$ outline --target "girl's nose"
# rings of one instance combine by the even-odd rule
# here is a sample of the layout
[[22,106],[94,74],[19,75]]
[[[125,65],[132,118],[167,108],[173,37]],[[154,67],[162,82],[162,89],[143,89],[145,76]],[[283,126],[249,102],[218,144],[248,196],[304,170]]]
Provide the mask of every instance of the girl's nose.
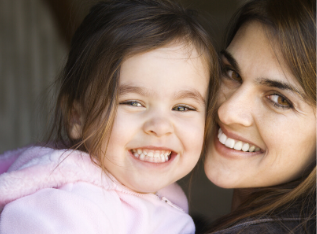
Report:
[[159,114],[159,115],[153,113],[153,115],[144,123],[143,127],[143,131],[148,134],[158,136],[156,137],[161,137],[166,135],[170,135],[174,131],[172,122],[171,121],[168,116],[163,116]]
[[245,89],[243,90],[240,86],[240,88],[231,93],[222,93],[220,98],[220,105],[218,109],[218,116],[220,121],[225,124],[228,125],[236,124],[248,127],[252,125],[254,120],[253,117],[253,113],[255,110],[254,102],[255,98],[252,98],[252,93]]

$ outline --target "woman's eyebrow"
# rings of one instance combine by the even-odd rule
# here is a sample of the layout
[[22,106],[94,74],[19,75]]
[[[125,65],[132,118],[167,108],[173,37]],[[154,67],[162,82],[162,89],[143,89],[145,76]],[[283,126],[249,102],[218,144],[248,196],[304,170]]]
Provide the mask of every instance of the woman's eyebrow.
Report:
[[263,85],[270,87],[278,88],[279,89],[284,90],[288,90],[294,92],[298,94],[304,99],[306,98],[306,95],[298,90],[297,88],[290,84],[282,81],[279,81],[266,78],[259,78],[258,80],[257,78],[257,83]]
[[240,74],[241,73],[240,70],[238,63],[230,53],[231,52],[225,51],[227,50],[222,50],[220,53],[222,56],[226,58],[226,59],[236,71],[236,72]]
[[[258,80],[257,78],[257,83],[263,85],[270,87],[274,87],[283,90],[288,90],[294,92],[298,94],[304,99],[306,98],[306,95],[298,90],[297,88],[290,84],[285,82],[274,80],[266,78],[259,78]],[[226,59],[236,71],[237,73],[241,74],[240,71],[240,69],[238,63],[230,53],[231,52],[225,51],[227,50],[223,50],[219,53],[226,58]]]

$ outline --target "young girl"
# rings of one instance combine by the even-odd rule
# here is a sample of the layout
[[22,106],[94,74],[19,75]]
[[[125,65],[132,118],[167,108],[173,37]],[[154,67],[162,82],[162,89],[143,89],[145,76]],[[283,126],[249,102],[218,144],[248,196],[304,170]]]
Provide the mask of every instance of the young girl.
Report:
[[[61,86],[56,107],[55,130],[57,134],[55,147],[34,146],[6,153],[1,156],[3,173],[0,177],[0,204],[1,210],[0,233],[170,233],[195,233],[195,228],[192,219],[187,213],[187,201],[185,195],[175,182],[191,171],[199,158],[203,144],[207,99],[210,76],[217,75],[216,54],[207,33],[203,28],[194,12],[187,10],[168,0],[113,0],[97,4],[90,12],[74,35],[68,60],[60,81]],[[212,80],[211,89],[216,89],[216,83]]]
[[316,0],[253,0],[244,5],[238,13],[229,32],[226,48],[222,53],[223,74],[218,99],[217,123],[219,132],[214,132],[214,137],[205,162],[205,171],[209,179],[218,186],[226,188],[234,188],[231,213],[217,221],[209,232],[222,234],[249,233],[316,233]]

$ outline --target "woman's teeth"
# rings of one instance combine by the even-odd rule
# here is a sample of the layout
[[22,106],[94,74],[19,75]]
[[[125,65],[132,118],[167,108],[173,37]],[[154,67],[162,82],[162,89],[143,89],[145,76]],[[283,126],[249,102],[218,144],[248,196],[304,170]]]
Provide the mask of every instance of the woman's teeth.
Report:
[[131,150],[134,156],[140,160],[143,161],[158,163],[163,163],[169,160],[171,153],[171,151],[162,150],[158,150],[140,149],[133,149]]
[[229,148],[246,152],[255,152],[260,151],[260,148],[257,147],[253,145],[249,145],[249,143],[245,143],[241,141],[239,141],[229,138],[222,132],[221,128],[219,128],[218,135],[218,137],[219,141],[227,147]]

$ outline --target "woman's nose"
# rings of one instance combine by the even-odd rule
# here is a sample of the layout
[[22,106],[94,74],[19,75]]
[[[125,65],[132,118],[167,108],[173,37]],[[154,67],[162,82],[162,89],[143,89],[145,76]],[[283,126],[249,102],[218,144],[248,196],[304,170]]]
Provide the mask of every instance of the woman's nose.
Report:
[[240,88],[230,93],[220,93],[219,99],[220,105],[218,109],[218,117],[221,122],[227,125],[238,124],[247,127],[251,126],[253,123],[253,112],[255,111],[254,100],[255,100],[252,96],[252,91],[245,89]]
[[174,130],[173,127],[173,125],[170,118],[167,116],[161,115],[163,114],[152,113],[152,114],[146,121],[143,126],[143,131],[148,134],[153,135],[154,135],[157,137],[161,137],[163,136],[172,134]]

